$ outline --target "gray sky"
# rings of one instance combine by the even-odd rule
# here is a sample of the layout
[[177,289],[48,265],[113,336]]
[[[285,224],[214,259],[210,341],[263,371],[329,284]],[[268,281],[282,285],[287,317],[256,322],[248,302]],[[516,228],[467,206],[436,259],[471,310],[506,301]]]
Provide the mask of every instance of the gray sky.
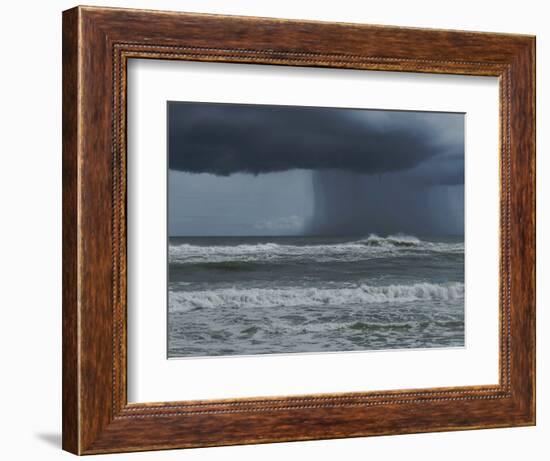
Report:
[[168,107],[169,139],[169,174],[168,178],[169,232],[170,236],[211,235],[359,235],[370,233],[388,234],[398,232],[431,235],[464,235],[464,114],[279,106],[169,102]]

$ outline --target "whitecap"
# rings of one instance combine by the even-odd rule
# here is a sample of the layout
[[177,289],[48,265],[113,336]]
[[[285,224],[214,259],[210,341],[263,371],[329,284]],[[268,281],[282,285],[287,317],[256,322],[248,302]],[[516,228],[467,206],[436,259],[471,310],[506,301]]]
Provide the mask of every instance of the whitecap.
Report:
[[339,261],[354,261],[385,257],[399,257],[411,255],[440,253],[459,254],[464,253],[464,243],[428,242],[409,235],[398,234],[381,237],[374,233],[364,238],[354,241],[329,244],[300,245],[280,244],[274,242],[253,244],[201,246],[186,243],[169,245],[169,263],[186,264],[232,262],[273,262],[296,261],[301,260],[322,262]]
[[377,286],[364,284],[334,288],[297,287],[283,288],[223,288],[205,291],[173,291],[169,293],[171,311],[186,311],[198,308],[216,308],[221,307],[232,308],[281,307],[357,305],[366,305],[374,303],[400,303],[425,300],[451,300],[464,299],[464,284],[456,282],[442,284],[424,283],[418,283],[407,285],[395,285]]

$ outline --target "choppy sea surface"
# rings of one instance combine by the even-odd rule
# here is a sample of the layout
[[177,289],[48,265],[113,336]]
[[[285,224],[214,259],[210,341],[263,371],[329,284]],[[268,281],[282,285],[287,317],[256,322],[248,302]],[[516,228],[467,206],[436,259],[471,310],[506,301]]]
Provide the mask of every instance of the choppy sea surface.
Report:
[[460,347],[464,345],[464,244],[461,239],[441,238],[420,238],[400,234],[383,237],[374,235],[343,238],[298,237],[247,237],[169,238],[168,328],[168,357],[182,357],[348,351],[413,348]]

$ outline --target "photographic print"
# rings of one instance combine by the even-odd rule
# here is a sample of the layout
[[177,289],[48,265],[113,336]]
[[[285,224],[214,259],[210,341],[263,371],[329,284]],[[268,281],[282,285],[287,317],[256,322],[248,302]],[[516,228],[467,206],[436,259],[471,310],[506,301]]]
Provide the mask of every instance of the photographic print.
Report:
[[455,113],[292,106],[232,104],[169,101],[168,108],[168,358],[463,347],[465,338],[464,269],[464,113]]

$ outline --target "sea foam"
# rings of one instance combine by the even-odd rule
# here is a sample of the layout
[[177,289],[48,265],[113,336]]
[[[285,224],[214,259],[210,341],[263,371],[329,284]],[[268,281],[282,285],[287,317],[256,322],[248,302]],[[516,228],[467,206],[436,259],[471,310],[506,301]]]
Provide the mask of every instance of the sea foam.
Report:
[[423,241],[414,236],[399,234],[382,237],[372,234],[367,237],[353,241],[330,244],[299,245],[268,243],[209,246],[195,245],[186,243],[169,246],[169,263],[181,264],[214,263],[233,261],[242,262],[279,262],[287,260],[309,260],[322,262],[335,261],[353,261],[384,257],[397,257],[410,255],[444,253],[451,254],[460,254],[464,252],[464,244]]
[[328,306],[351,305],[378,303],[400,303],[427,300],[455,300],[464,298],[464,284],[457,282],[443,284],[423,283],[417,283],[409,285],[398,285],[376,286],[363,284],[352,287],[326,288],[302,287],[278,288],[223,288],[205,291],[177,291],[169,293],[170,301],[170,310],[175,311],[186,311],[199,308],[215,308],[219,307],[234,308],[273,307]]

